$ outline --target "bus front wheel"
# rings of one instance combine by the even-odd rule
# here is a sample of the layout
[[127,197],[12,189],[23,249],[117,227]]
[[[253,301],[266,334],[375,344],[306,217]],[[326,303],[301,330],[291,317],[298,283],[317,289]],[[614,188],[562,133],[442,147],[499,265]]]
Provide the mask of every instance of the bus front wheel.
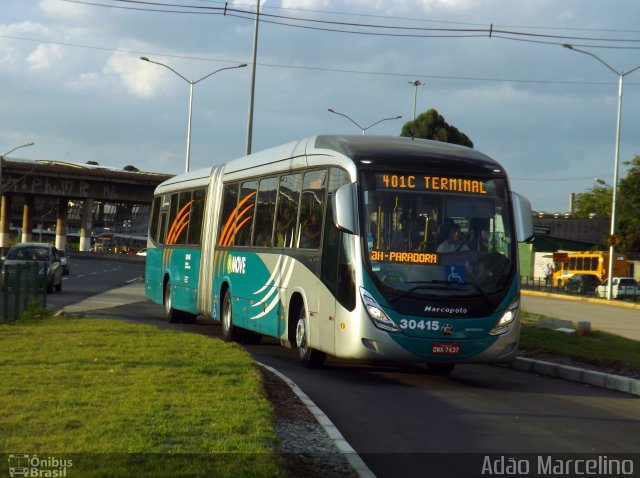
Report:
[[306,314],[305,313],[304,308],[301,308],[300,314],[296,326],[296,331],[295,335],[297,348],[300,362],[307,368],[321,367],[326,357],[326,354],[310,347],[309,345]]

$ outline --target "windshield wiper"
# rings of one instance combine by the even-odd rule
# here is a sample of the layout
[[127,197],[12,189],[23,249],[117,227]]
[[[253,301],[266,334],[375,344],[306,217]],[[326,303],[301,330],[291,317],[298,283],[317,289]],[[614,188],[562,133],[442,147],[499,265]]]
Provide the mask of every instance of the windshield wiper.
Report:
[[444,290],[457,289],[457,287],[451,287],[460,284],[459,282],[455,282],[439,280],[432,280],[428,281],[417,281],[405,282],[408,284],[421,284],[408,289],[404,290],[399,293],[394,297],[389,300],[393,302],[414,292],[421,289],[430,290]]
[[460,286],[470,286],[480,293],[481,296],[486,300],[489,305],[494,306],[493,302],[485,291],[480,286],[473,282],[465,282],[441,280],[433,280],[429,281],[420,281],[406,282],[409,284],[421,284],[401,292],[389,300],[390,302],[394,302],[403,297],[405,297],[420,289],[431,290],[460,290]]

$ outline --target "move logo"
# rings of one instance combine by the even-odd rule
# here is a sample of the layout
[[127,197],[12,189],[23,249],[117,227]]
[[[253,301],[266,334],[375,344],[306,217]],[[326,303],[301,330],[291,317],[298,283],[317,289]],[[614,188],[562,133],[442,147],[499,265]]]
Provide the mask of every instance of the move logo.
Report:
[[232,273],[239,274],[245,274],[246,268],[246,257],[240,256],[229,255],[227,261],[227,271],[230,275]]

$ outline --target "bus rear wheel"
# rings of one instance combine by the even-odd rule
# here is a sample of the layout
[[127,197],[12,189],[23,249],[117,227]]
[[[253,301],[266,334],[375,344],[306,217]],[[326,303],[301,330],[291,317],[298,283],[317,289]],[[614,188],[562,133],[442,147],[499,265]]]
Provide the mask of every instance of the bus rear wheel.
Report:
[[232,308],[230,294],[228,290],[225,294],[223,301],[221,317],[222,333],[222,338],[224,342],[230,342],[236,339],[238,335],[237,328],[233,325],[232,314]]
[[309,345],[306,314],[305,313],[304,308],[301,308],[295,331],[296,346],[297,348],[300,362],[307,368],[314,368],[322,366],[326,357],[326,354],[310,347]]
[[180,312],[172,307],[171,288],[170,282],[167,281],[164,288],[164,313],[165,321],[171,323],[175,323],[180,322],[181,316]]

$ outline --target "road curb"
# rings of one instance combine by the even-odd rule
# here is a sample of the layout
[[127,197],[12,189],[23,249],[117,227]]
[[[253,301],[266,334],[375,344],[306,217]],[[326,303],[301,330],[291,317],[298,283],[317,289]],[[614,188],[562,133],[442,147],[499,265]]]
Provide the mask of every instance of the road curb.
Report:
[[542,375],[555,377],[591,386],[613,390],[637,396],[640,396],[640,379],[636,379],[582,368],[522,357],[517,357],[515,361],[507,367],[517,370]]
[[364,462],[322,410],[288,377],[277,370],[256,360],[255,363],[277,376],[285,383],[286,383],[307,408],[314,416],[320,425],[334,443],[339,452],[343,454],[345,458],[360,478],[376,478],[373,473]]

